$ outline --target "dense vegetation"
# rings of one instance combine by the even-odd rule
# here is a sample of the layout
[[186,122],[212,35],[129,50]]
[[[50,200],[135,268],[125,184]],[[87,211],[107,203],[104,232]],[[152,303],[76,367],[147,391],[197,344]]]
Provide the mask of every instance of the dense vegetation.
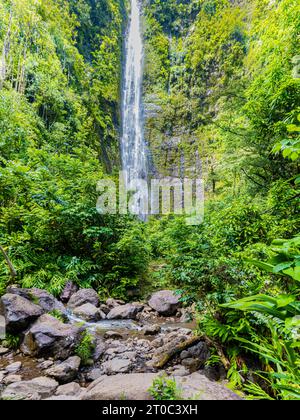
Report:
[[[150,1],[146,13],[146,42],[145,93],[148,116],[146,127],[155,166],[163,174],[179,176],[182,162],[187,175],[204,177],[206,184],[206,210],[204,223],[198,227],[187,227],[183,219],[166,218],[149,223],[153,277],[160,284],[171,284],[181,289],[186,303],[196,302],[199,315],[199,332],[211,338],[217,347],[211,363],[223,363],[233,386],[245,390],[256,398],[291,399],[300,398],[299,317],[300,313],[299,290],[300,273],[299,202],[299,160],[300,156],[299,125],[300,101],[299,54],[300,7],[298,1],[209,1],[171,2]],[[172,19],[166,20],[167,2],[172,10]]]
[[199,316],[199,331],[215,342],[216,352],[209,363],[225,364],[232,385],[258,398],[279,399],[300,398],[299,315],[300,248],[299,229],[300,180],[299,171],[300,145],[300,65],[299,52],[300,6],[298,0],[192,0],[144,0],[145,62],[144,89],[147,139],[152,153],[153,169],[156,173],[177,176],[183,169],[187,176],[201,176],[206,180],[206,218],[202,226],[187,226],[183,217],[151,218],[146,225],[130,217],[99,215],[95,209],[97,180],[104,177],[113,177],[119,168],[118,141],[122,43],[127,3],[120,0],[47,0],[0,0],[0,96],[0,243],[17,270],[17,277],[11,275],[5,259],[0,261],[0,287],[3,292],[9,282],[17,282],[26,287],[43,287],[58,295],[69,278],[81,285],[95,287],[102,296],[110,295],[129,299],[133,292],[145,293],[149,288],[172,287],[181,290],[185,305],[195,303]]

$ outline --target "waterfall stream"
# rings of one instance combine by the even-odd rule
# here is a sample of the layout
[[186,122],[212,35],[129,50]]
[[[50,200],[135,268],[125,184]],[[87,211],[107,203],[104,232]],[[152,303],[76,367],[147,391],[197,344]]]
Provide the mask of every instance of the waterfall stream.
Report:
[[[141,28],[141,15],[140,4],[138,0],[131,0],[131,8],[129,24],[126,39],[126,55],[123,82],[122,115],[122,131],[121,146],[122,166],[124,173],[124,180],[127,190],[138,190],[141,184],[147,180],[147,147],[145,143],[143,132],[142,91],[143,67],[143,40]],[[142,217],[148,212],[142,206],[141,197],[136,197],[134,201],[130,206],[130,211]]]

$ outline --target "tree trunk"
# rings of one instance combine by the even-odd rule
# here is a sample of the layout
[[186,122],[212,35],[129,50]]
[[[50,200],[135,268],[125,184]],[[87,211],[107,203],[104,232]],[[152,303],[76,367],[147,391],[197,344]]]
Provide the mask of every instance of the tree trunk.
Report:
[[11,277],[14,280],[17,275],[17,273],[11,261],[3,247],[0,244],[0,250],[4,257],[8,265],[10,271]]

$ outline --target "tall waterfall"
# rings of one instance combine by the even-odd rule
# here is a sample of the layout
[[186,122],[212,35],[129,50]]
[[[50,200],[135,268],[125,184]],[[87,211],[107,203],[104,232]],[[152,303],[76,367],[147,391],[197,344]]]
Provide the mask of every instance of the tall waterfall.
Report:
[[[126,57],[123,81],[122,120],[122,132],[121,145],[122,165],[125,176],[125,184],[128,189],[134,189],[132,183],[136,180],[147,180],[147,149],[144,138],[143,131],[142,104],[142,88],[143,66],[143,40],[141,28],[141,13],[139,0],[131,0],[131,9],[129,25],[126,40]],[[131,211],[142,216],[145,212],[142,207],[141,202],[137,197],[135,203],[131,207]]]

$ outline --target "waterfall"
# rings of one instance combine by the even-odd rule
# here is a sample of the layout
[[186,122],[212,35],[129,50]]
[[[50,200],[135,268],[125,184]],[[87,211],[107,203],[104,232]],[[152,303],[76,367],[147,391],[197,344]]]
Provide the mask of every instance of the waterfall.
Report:
[[[141,14],[140,5],[138,0],[131,0],[131,8],[129,24],[126,39],[126,56],[123,80],[122,115],[122,130],[121,147],[122,167],[125,174],[124,182],[127,189],[135,190],[134,185],[134,180],[140,180],[147,181],[147,148],[145,142],[143,133],[142,100],[143,56],[143,40],[141,28]],[[141,198],[137,197],[131,206],[130,211],[143,217],[146,212],[142,207]]]

